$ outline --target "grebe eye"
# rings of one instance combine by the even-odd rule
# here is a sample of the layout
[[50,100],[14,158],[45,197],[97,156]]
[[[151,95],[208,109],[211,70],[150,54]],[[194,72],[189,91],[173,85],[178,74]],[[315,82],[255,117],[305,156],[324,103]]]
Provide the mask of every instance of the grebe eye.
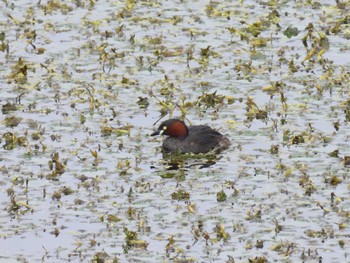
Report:
[[159,135],[163,135],[163,134],[167,128],[165,125],[163,128],[162,126],[162,129],[159,133]]

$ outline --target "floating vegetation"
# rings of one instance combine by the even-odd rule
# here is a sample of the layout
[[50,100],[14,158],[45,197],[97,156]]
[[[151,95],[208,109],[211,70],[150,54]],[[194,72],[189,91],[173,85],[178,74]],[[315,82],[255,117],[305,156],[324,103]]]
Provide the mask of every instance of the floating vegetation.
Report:
[[12,116],[10,117],[6,117],[4,121],[5,122],[5,126],[8,127],[14,128],[14,127],[18,126],[21,121],[21,118],[15,117],[16,116]]
[[7,103],[2,105],[2,112],[3,114],[7,114],[12,111],[16,111],[17,109],[17,108],[16,104],[8,102]]
[[187,192],[183,190],[178,190],[177,192],[173,192],[171,195],[172,199],[175,200],[179,200],[177,201],[184,200],[189,200],[190,198],[190,193]]
[[221,202],[226,201],[227,197],[227,195],[222,189],[221,191],[217,193],[216,197],[218,202]]
[[116,134],[117,136],[130,135],[130,132],[131,126],[127,126],[118,128],[116,128],[109,126],[104,125],[104,126],[101,127],[101,134],[104,136],[109,136],[113,134]]
[[[0,197],[3,207],[0,219],[2,256],[9,261],[58,262],[255,262],[346,262],[350,244],[346,238],[350,235],[349,220],[350,159],[349,144],[350,101],[349,97],[350,75],[349,38],[350,8],[349,1],[184,1],[94,1],[90,0],[68,1],[23,1],[2,1],[0,20],[1,94],[0,131]],[[163,119],[182,118],[191,125],[210,124],[230,139],[232,146],[221,153],[173,155],[162,153],[159,147],[161,138],[149,137],[151,132]]]
[[283,32],[283,34],[289,38],[297,36],[299,33],[299,32],[298,28],[292,26],[288,26]]
[[59,159],[59,153],[54,153],[53,155],[52,153],[52,158],[49,162],[49,168],[51,172],[48,177],[52,179],[57,179],[58,176],[62,175],[65,171],[66,165],[62,163]]
[[147,249],[148,244],[146,241],[138,239],[138,234],[137,232],[128,230],[128,228],[124,227],[123,231],[125,235],[126,244],[124,247],[124,252],[127,253],[132,248],[136,248]]

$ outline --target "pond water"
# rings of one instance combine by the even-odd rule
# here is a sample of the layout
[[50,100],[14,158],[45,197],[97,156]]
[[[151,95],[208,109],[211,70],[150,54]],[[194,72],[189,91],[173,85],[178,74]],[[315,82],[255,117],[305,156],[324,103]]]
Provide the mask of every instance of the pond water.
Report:
[[[0,86],[1,90],[0,213],[0,262],[313,262],[347,262],[349,249],[350,187],[349,171],[350,71],[349,41],[350,35],[350,3],[346,1],[161,1],[154,0],[100,1],[21,1],[0,2]],[[163,139],[148,136],[161,122],[171,117],[183,117],[188,124],[208,124],[230,138],[233,146],[218,155],[163,156],[160,147]]]

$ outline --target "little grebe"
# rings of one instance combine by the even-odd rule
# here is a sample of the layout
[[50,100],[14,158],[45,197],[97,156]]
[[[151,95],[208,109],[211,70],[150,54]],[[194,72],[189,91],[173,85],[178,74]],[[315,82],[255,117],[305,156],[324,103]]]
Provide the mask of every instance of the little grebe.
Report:
[[184,122],[178,119],[170,119],[161,123],[157,131],[153,132],[150,136],[160,135],[164,134],[170,136],[164,140],[162,147],[164,152],[192,153],[204,153],[208,152],[212,150],[216,151],[220,151],[226,149],[230,144],[229,139],[217,131],[206,125],[196,125],[188,127],[186,125]]

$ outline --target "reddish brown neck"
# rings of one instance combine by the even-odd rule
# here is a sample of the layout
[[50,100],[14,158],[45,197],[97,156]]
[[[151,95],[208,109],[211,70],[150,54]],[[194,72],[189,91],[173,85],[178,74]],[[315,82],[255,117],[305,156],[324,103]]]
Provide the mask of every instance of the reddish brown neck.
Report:
[[188,136],[188,129],[184,122],[177,120],[176,120],[168,126],[164,134],[168,135],[172,137],[184,137]]

